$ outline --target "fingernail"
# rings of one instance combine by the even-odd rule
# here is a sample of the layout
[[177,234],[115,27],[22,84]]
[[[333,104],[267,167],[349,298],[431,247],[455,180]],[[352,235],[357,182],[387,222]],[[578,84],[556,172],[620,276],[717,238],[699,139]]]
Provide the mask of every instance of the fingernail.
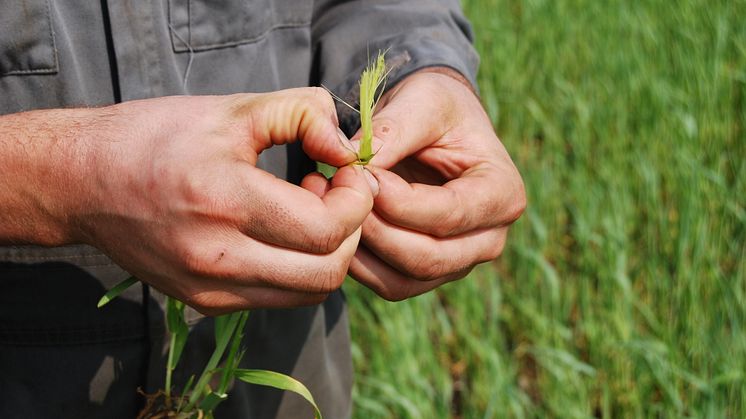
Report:
[[364,167],[362,167],[363,172],[370,188],[373,196],[375,199],[379,193],[380,189],[378,181],[376,177],[368,170]]
[[356,154],[355,150],[350,141],[342,130],[338,127],[337,128],[337,134],[340,141],[343,146],[351,152],[355,154]]

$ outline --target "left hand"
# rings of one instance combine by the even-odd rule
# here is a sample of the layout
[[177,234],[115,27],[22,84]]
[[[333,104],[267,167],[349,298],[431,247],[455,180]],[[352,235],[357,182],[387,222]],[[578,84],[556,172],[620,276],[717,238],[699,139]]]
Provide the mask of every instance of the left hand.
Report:
[[[523,182],[513,162],[494,132],[490,120],[466,80],[455,71],[445,68],[434,68],[420,71],[403,80],[381,98],[373,118],[374,136],[373,150],[379,151],[367,167],[376,177],[380,188],[372,211],[364,221],[361,242],[350,266],[350,275],[389,301],[401,300],[427,292],[445,283],[466,276],[476,264],[497,258],[504,249],[508,228],[524,211],[526,202]],[[361,135],[359,131],[351,140],[356,143]]]

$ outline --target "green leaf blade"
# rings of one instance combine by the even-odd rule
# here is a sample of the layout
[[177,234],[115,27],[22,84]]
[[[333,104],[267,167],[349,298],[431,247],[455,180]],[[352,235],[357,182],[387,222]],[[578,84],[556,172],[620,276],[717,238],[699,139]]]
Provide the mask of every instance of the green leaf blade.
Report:
[[133,285],[138,282],[138,279],[134,277],[130,277],[125,280],[119,283],[112,288],[99,300],[97,304],[97,308],[100,308],[107,304]]
[[310,391],[299,381],[287,375],[271,371],[250,369],[237,369],[234,374],[236,378],[248,383],[266,386],[293,392],[299,395],[309,402],[313,407],[316,419],[322,419],[321,413]]
[[208,384],[212,376],[215,372],[218,364],[222,357],[242,317],[241,311],[216,317],[214,321],[215,337],[215,341],[216,345],[214,351],[209,360],[195,386],[185,410],[188,411],[195,407],[200,398],[207,393]]
[[212,412],[216,408],[218,404],[226,400],[228,396],[227,394],[223,393],[210,392],[202,401],[199,408],[201,410],[204,412]]
[[168,330],[172,335],[173,352],[168,361],[168,369],[174,370],[179,361],[188,338],[189,329],[184,316],[185,303],[170,297],[167,300],[167,308],[166,313]]

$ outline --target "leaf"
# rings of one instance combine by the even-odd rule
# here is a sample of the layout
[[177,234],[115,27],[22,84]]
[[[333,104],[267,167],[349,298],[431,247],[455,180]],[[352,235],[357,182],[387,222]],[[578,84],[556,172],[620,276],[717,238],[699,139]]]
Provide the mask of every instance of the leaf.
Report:
[[184,314],[185,304],[178,300],[171,297],[166,297],[166,316],[168,331],[172,333],[176,332],[179,328],[181,324],[185,324]]
[[205,397],[200,404],[199,409],[207,413],[211,413],[219,403],[227,399],[228,395],[224,393],[220,393],[210,392]]
[[204,394],[210,380],[213,374],[216,370],[217,366],[225,351],[241,318],[241,312],[236,312],[226,315],[220,316],[215,318],[215,335],[216,345],[214,351],[199,378],[192,393],[189,398],[189,402],[184,410],[189,411],[195,407],[200,397]]
[[185,396],[190,393],[189,392],[194,382],[195,376],[196,375],[191,375],[189,379],[185,385],[182,392],[182,397],[179,397],[179,400],[177,406],[177,412],[180,412],[182,408],[183,404],[185,400]]
[[243,356],[243,351],[240,351],[240,347],[243,339],[245,326],[248,319],[249,313],[247,310],[240,313],[240,314],[238,323],[233,334],[228,355],[225,361],[225,367],[222,369],[220,383],[217,390],[218,393],[225,393],[231,380],[233,377],[233,372],[238,368],[240,361]]
[[301,396],[311,404],[314,410],[316,419],[322,419],[321,413],[309,390],[299,381],[289,376],[279,373],[265,370],[245,369],[237,369],[234,373],[236,378],[248,383],[272,387],[293,392]]
[[167,301],[167,310],[166,314],[167,322],[167,326],[172,336],[173,353],[169,358],[168,368],[171,370],[175,369],[187,341],[189,330],[184,317],[185,303],[168,296]]
[[225,348],[232,338],[237,326],[241,320],[243,312],[235,312],[230,314],[219,316],[215,318],[215,342],[217,348]]
[[317,172],[318,172],[324,175],[327,179],[331,179],[335,173],[336,173],[337,169],[336,167],[319,162],[317,162]]
[[134,277],[130,277],[119,283],[112,288],[98,301],[97,305],[98,309],[105,305],[118,296],[127,289],[139,281]]
[[229,314],[214,317],[214,329],[215,343],[220,342],[222,337],[226,336],[226,330],[229,326],[231,322],[233,313]]

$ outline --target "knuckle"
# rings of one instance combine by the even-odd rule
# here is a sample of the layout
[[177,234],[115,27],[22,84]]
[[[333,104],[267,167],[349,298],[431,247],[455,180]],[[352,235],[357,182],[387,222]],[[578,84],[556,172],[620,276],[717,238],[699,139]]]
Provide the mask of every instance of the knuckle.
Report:
[[508,228],[501,228],[496,231],[497,236],[489,250],[488,257],[487,261],[493,260],[499,257],[504,251],[507,242],[507,238]]
[[429,281],[437,279],[443,276],[446,270],[447,261],[441,255],[433,254],[425,254],[408,259],[410,260],[404,266],[405,274],[421,281]]
[[240,193],[235,191],[230,191],[220,186],[220,181],[208,174],[193,172],[182,176],[177,186],[178,194],[171,207],[187,216],[193,217],[197,216],[218,217],[232,220],[237,214],[241,214],[245,205],[241,200]]
[[525,189],[523,182],[519,179],[514,189],[513,198],[511,203],[508,208],[507,214],[507,218],[510,224],[519,219],[524,212],[527,206],[527,199]]
[[308,296],[306,300],[304,301],[302,305],[307,306],[309,306],[318,305],[322,303],[327,299],[329,294],[325,293],[319,293],[317,294]]
[[385,289],[378,293],[380,297],[387,301],[394,302],[398,302],[406,300],[408,297],[407,295],[399,291]]
[[385,300],[392,302],[397,302],[405,300],[409,297],[405,292],[400,289],[396,288],[388,287],[383,287],[375,291],[379,296]]
[[463,211],[456,210],[445,213],[441,220],[433,224],[433,234],[437,237],[442,238],[454,236],[456,234],[460,231],[461,226],[465,225],[466,219]]
[[411,217],[410,213],[408,209],[411,208],[411,203],[406,200],[402,199],[400,200],[391,200],[385,201],[381,204],[377,204],[375,208],[376,212],[380,214],[382,218],[388,221],[396,222],[398,220],[405,220]]
[[435,237],[442,238],[450,237],[455,230],[452,226],[444,223],[436,222],[431,228],[432,233]]
[[437,286],[439,287],[445,284],[450,283],[456,281],[462,280],[465,278],[473,271],[477,264],[473,264],[475,265],[466,266],[457,270],[445,276],[439,281]]
[[315,253],[328,254],[333,252],[341,246],[347,236],[345,227],[338,223],[331,222],[329,223],[324,223],[312,236],[310,240],[311,244],[311,251],[315,252]]
[[309,287],[309,291],[316,293],[328,294],[335,291],[341,287],[344,281],[346,274],[346,267],[344,267],[339,264],[330,263],[323,265],[323,267],[315,271],[311,279]]
[[377,293],[380,297],[388,301],[395,302],[403,301],[415,295],[414,289],[414,285],[417,281],[411,278],[407,278],[397,286],[383,287]]
[[463,227],[468,222],[466,212],[462,209],[466,207],[462,203],[461,195],[449,189],[444,189],[449,192],[448,200],[450,203],[447,208],[442,211],[432,224],[432,234],[440,238],[450,237],[460,233]]
[[367,242],[377,242],[381,239],[382,233],[382,229],[381,231],[382,223],[376,222],[374,218],[369,216],[363,221],[362,228],[362,235],[361,240]]
[[506,246],[507,236],[507,227],[496,228],[492,233],[493,239],[484,244],[475,254],[472,258],[473,262],[469,265],[472,267],[480,263],[488,262],[496,259],[501,256]]
[[318,104],[324,107],[329,108],[334,106],[334,102],[332,97],[330,93],[326,90],[317,86],[312,87],[308,87],[307,90],[309,97]]
[[504,250],[506,243],[506,239],[500,239],[491,247],[489,252],[487,255],[487,259],[482,262],[484,262],[496,259],[501,256]]

